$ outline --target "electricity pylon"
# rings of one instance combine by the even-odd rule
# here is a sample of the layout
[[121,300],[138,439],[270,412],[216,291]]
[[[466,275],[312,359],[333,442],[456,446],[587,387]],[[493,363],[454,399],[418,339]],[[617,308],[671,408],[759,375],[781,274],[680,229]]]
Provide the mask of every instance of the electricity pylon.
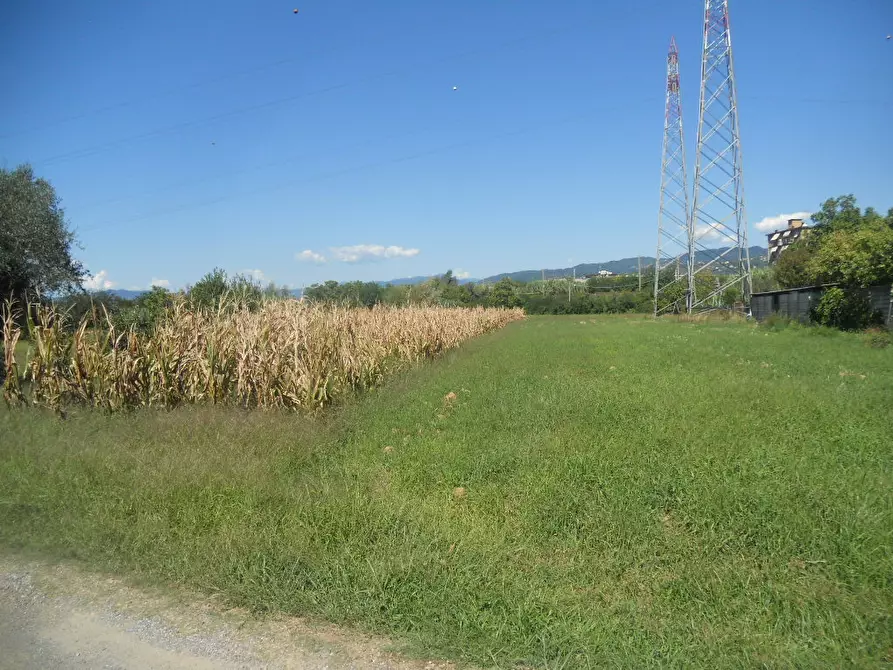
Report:
[[[739,288],[746,304],[751,294],[751,272],[742,179],[741,144],[729,21],[728,0],[705,0],[705,12],[698,130],[693,202],[690,224],[691,250],[688,266],[689,311],[705,309],[714,304],[729,288]],[[719,281],[708,278],[713,273]]]
[[688,193],[682,113],[678,50],[672,37],[667,58],[667,84],[660,195],[660,205],[658,217],[658,236],[655,266],[654,289],[654,316],[666,312],[687,310],[688,300],[688,274],[682,276],[677,270],[671,278],[661,278],[661,271],[672,265],[678,267],[681,258],[691,258],[691,238]]

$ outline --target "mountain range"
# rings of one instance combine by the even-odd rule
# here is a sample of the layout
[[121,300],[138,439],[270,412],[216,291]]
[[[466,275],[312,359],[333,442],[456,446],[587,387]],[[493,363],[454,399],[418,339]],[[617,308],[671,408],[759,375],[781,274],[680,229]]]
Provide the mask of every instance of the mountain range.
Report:
[[[640,257],[630,257],[617,260],[595,263],[585,263],[570,267],[554,269],[528,270],[497,274],[478,281],[490,283],[506,278],[521,282],[527,282],[542,279],[570,277],[576,273],[577,277],[596,274],[603,269],[614,274],[627,274],[637,272]],[[758,246],[753,246],[749,248],[752,267],[762,267],[766,265],[767,248]],[[720,248],[707,251],[700,251],[695,254],[696,262],[702,263],[714,258],[717,253],[722,253],[727,248]],[[656,258],[648,256],[641,256],[641,265],[642,269],[654,264]],[[685,263],[688,254],[682,256],[681,260]]]
[[112,289],[107,292],[111,294],[123,299],[128,300],[133,300],[148,291],[140,290]]
[[[497,274],[483,279],[467,278],[458,280],[460,284],[475,283],[492,283],[507,277],[515,281],[526,282],[547,278],[562,278],[574,275],[578,277],[595,274],[604,269],[614,274],[637,273],[639,257],[631,257],[621,259],[596,263],[583,263],[571,267],[534,270],[526,270]],[[377,283],[381,285],[414,285],[432,279],[435,275],[398,278]],[[752,267],[762,267],[766,265],[767,248],[758,246],[753,246],[749,248]],[[132,300],[146,291],[114,289],[109,292],[124,299]],[[695,259],[699,262],[705,262],[724,249],[720,249],[707,252],[698,252]],[[655,263],[654,257],[641,256],[641,265],[643,269]],[[301,296],[301,289],[296,289],[291,292],[296,296]],[[685,261],[687,257],[683,256],[681,260]]]

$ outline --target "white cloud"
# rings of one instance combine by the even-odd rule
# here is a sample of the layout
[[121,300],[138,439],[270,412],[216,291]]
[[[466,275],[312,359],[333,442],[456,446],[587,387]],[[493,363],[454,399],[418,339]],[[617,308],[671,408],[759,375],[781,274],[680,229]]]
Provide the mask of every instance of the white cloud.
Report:
[[322,255],[310,249],[307,249],[296,254],[296,260],[304,262],[311,262],[319,264],[326,262],[326,258]]
[[101,270],[97,274],[89,277],[83,281],[83,287],[89,291],[99,291],[112,289],[116,284],[108,279],[108,274],[106,270]]
[[470,272],[459,269],[457,269],[453,274],[454,277],[458,279],[468,279],[470,276]]
[[393,258],[410,258],[419,254],[421,250],[413,248],[406,248],[399,246],[390,246],[361,244],[357,245],[329,248],[335,260],[348,263],[354,263],[366,261],[374,261]]
[[720,238],[723,236],[722,232],[722,224],[716,223],[712,224],[699,224],[695,230],[695,237],[702,240],[715,240]]
[[[331,258],[336,261],[348,263],[355,263],[396,258],[410,258],[419,254],[421,250],[414,248],[407,248],[400,246],[391,246],[360,244],[328,248]],[[321,264],[327,262],[327,257],[322,254],[310,249],[306,249],[294,255],[298,261]]]
[[755,224],[755,228],[761,232],[768,233],[776,231],[787,227],[787,223],[789,219],[806,219],[811,216],[812,212],[807,212],[803,211],[786,214],[782,214],[772,217],[766,217]]
[[267,279],[264,274],[262,270],[258,269],[247,269],[242,271],[243,275],[250,277],[257,282],[265,282]]
[[170,280],[164,279],[152,278],[149,284],[149,288],[157,287],[168,288],[170,287]]

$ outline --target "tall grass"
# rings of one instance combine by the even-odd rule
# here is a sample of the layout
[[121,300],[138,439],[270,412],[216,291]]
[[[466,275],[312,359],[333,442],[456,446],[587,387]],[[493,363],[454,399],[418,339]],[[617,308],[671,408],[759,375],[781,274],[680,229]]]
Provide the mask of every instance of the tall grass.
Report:
[[181,300],[168,311],[148,336],[133,330],[120,331],[110,319],[85,318],[73,329],[67,328],[66,316],[50,306],[39,307],[27,327],[32,350],[23,371],[18,371],[13,351],[22,331],[13,323],[10,309],[4,327],[5,396],[7,402],[38,404],[58,410],[73,401],[110,410],[141,406],[173,407],[185,403],[229,404],[247,407],[319,408],[349,391],[375,386],[390,370],[419,360],[434,357],[468,339],[524,317],[521,310],[380,306],[370,309],[309,305],[293,301],[268,301],[252,312],[246,309],[208,311],[192,308]]

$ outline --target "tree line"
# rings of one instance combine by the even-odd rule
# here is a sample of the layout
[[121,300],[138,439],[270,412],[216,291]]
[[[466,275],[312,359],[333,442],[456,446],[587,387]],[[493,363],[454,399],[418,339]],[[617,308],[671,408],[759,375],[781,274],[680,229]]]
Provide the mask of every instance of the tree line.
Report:
[[329,281],[311,286],[304,291],[304,298],[311,301],[363,306],[371,306],[379,303],[396,305],[415,304],[453,306],[523,307],[530,314],[573,314],[647,312],[651,307],[651,293],[643,279],[643,291],[638,291],[637,276],[593,277],[576,282],[572,278],[527,282],[516,281],[506,277],[491,283],[459,283],[451,270],[414,285],[393,285],[370,282],[344,282]]
[[[39,296],[55,296],[71,314],[72,320],[98,309],[125,328],[148,329],[175,298],[169,291],[157,287],[130,301],[111,293],[86,294],[81,286],[89,273],[71,254],[77,241],[65,218],[58,196],[50,183],[36,176],[29,165],[0,170],[0,296],[25,304]],[[876,317],[867,313],[854,320],[852,314],[866,311],[860,288],[893,282],[893,207],[884,217],[872,208],[860,210],[853,195],[828,199],[812,217],[813,226],[781,254],[775,266],[753,271],[753,289],[757,291],[823,284],[839,285],[816,318],[832,324],[847,315],[848,323],[860,324]],[[596,276],[576,282],[571,277],[519,283],[507,277],[492,283],[460,283],[451,271],[414,285],[383,285],[372,282],[326,282],[308,287],[302,297],[308,301],[370,307],[376,304],[521,307],[533,314],[590,314],[652,311],[654,265],[643,269],[642,275]],[[215,269],[181,293],[195,306],[219,309],[222,298],[227,304],[253,307],[268,299],[294,299],[289,289],[272,284],[264,286],[243,275],[228,276],[222,269]],[[686,281],[677,279],[674,267],[663,268],[657,282],[664,288],[661,307],[685,304]],[[741,304],[741,291],[733,286],[716,298],[714,307],[730,307]],[[697,275],[698,293],[713,291],[721,277],[703,271]]]

